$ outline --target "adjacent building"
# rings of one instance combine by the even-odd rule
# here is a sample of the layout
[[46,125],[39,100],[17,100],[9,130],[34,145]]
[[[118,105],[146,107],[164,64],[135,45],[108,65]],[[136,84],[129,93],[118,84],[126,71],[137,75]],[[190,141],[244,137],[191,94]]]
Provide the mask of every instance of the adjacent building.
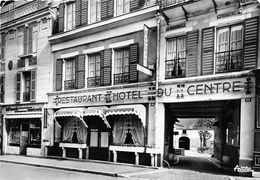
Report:
[[215,118],[217,121],[215,128],[214,143],[214,157],[220,160],[228,156],[230,164],[234,167],[235,165],[259,168],[259,64],[259,5],[257,1],[230,1],[217,0],[209,1],[205,0],[195,1],[162,1],[160,12],[161,16],[160,29],[160,43],[159,84],[159,108],[163,113],[165,110],[165,119],[162,112],[156,120],[164,119],[165,126],[161,126],[161,131],[165,131],[165,139],[164,143],[165,151],[165,158],[175,150],[172,144],[173,129],[174,124],[178,118]]
[[52,24],[51,17],[47,1],[18,1],[10,2],[3,2],[1,10],[1,24],[0,28],[1,38],[1,54],[0,52],[1,70],[1,121],[2,126],[1,128],[2,142],[1,146],[3,154],[15,154],[39,156],[43,155],[42,142],[42,123],[44,111],[44,107],[47,103],[47,92],[52,91],[52,56],[50,48],[50,44],[48,38],[52,33]]

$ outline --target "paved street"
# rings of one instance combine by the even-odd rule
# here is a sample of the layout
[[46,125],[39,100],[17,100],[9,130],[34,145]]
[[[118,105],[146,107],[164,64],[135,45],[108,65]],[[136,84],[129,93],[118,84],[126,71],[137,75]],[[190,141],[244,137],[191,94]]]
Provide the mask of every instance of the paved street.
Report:
[[[83,179],[108,180],[115,179],[115,178],[115,177],[100,175],[95,174],[72,171],[61,170],[49,168],[31,166],[18,164],[0,162],[0,180],[52,180],[79,180]],[[125,178],[120,177],[122,178],[117,178],[116,179],[121,180]]]
[[175,169],[186,169],[202,173],[218,174],[227,175],[233,175],[233,173],[230,169],[229,171],[227,170],[221,169],[219,168],[209,160],[211,158],[203,157],[194,157],[182,156],[181,155],[179,164],[178,164],[172,167]]

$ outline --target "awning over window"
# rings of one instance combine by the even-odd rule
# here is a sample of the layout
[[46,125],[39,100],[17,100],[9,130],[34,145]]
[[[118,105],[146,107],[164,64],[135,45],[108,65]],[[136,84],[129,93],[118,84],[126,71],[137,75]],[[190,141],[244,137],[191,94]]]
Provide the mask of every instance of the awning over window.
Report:
[[86,127],[88,127],[84,120],[83,119],[83,112],[87,109],[85,108],[64,108],[60,109],[54,113],[54,118],[56,119],[58,117],[78,117],[82,122],[85,126]]
[[105,113],[108,108],[106,107],[90,107],[86,109],[84,109],[83,114],[83,116],[99,116],[103,121],[107,128],[111,128],[106,118]]
[[7,114],[3,117],[6,119],[27,119],[38,118],[42,118],[42,114],[40,113],[35,113],[33,114]]
[[113,115],[131,115],[129,114],[137,115],[143,124],[144,127],[146,124],[146,109],[144,105],[139,104],[137,105],[125,105],[113,106],[109,108],[106,112],[106,116]]

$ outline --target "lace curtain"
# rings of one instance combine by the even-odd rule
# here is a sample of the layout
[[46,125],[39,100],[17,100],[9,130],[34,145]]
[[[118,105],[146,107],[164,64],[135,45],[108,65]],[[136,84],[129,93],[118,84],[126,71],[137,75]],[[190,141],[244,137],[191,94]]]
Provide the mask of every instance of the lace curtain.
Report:
[[86,143],[87,137],[87,129],[81,120],[76,117],[72,117],[67,119],[66,119],[64,123],[63,136],[63,140],[66,142],[72,142],[73,134],[75,132],[77,133],[77,137],[78,143]]
[[132,137],[133,143],[136,145],[140,146],[144,146],[144,141],[145,133],[144,128],[142,124],[140,119],[132,115],[126,115],[122,116],[119,116],[114,119],[113,136],[113,143],[116,145],[121,145],[125,144],[126,136],[128,132],[130,132]]

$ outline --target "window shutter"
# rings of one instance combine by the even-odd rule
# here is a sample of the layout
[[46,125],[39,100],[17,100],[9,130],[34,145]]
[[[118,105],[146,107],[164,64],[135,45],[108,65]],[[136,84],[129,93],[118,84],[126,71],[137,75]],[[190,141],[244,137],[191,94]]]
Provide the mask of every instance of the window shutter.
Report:
[[191,31],[187,33],[187,49],[186,66],[186,73],[187,77],[196,76],[197,74],[197,64],[198,46],[198,30],[194,30],[196,31]]
[[31,73],[31,85],[30,89],[31,87],[30,92],[30,99],[31,101],[35,101],[36,99],[36,70],[32,70]]
[[138,76],[137,65],[139,62],[139,44],[137,43],[130,45],[130,51],[129,68],[129,73],[130,73],[129,77],[129,81],[130,83],[137,82],[138,82]]
[[16,101],[19,102],[20,102],[20,101],[21,93],[20,95],[21,91],[21,73],[17,73],[16,78]]
[[202,66],[201,64],[202,70],[202,75],[204,75],[213,74],[214,56],[214,27],[209,27],[211,28],[206,28],[202,30]]
[[138,9],[139,7],[139,0],[130,0],[130,11],[133,11]]
[[0,59],[4,59],[5,57],[6,42],[6,34],[4,33],[1,34],[0,45]]
[[80,26],[81,24],[81,8],[82,4],[81,1],[83,0],[76,0],[76,27]]
[[107,14],[108,10],[108,0],[101,0],[101,20],[103,20],[107,19],[107,16],[108,12]]
[[75,69],[76,73],[76,88],[81,89],[79,88],[84,88],[85,86],[85,54],[81,54],[77,56],[76,59]]
[[88,22],[88,0],[82,0],[81,5],[81,25],[87,24]]
[[111,85],[111,70],[112,54],[112,49],[107,49],[102,51],[101,52],[100,64],[101,78],[101,85]]
[[63,63],[63,59],[57,59],[56,62],[56,91],[61,91],[62,89],[62,73],[63,67],[62,69]]
[[257,62],[258,43],[259,24],[259,17],[255,17],[255,18],[246,19],[244,23],[244,63],[244,69],[251,69],[256,68]]
[[105,20],[109,18],[113,17],[114,11],[114,1],[112,0],[101,0],[101,20]]
[[5,86],[4,85],[5,79],[4,81],[5,77],[4,75],[1,75],[0,84],[1,91],[1,95],[0,102],[4,102],[4,90],[5,92],[4,88]]
[[65,4],[63,3],[62,2],[59,6],[59,32],[63,32],[64,30],[64,16],[65,10],[64,12],[65,8]]
[[24,55],[26,55],[28,51],[27,47],[28,37],[27,39],[28,35],[27,30],[29,28],[24,28],[23,32],[24,30],[23,37],[23,45]]
[[260,128],[260,95],[257,95],[256,98],[256,107],[257,121],[256,128]]
[[28,44],[27,42],[28,46],[28,54],[31,54],[32,52],[32,42],[33,36],[32,38],[33,33],[33,29],[34,28],[30,27],[28,29]]
[[107,13],[107,18],[109,18],[113,17],[114,11],[114,0],[108,0],[108,13],[107,11],[108,15]]

